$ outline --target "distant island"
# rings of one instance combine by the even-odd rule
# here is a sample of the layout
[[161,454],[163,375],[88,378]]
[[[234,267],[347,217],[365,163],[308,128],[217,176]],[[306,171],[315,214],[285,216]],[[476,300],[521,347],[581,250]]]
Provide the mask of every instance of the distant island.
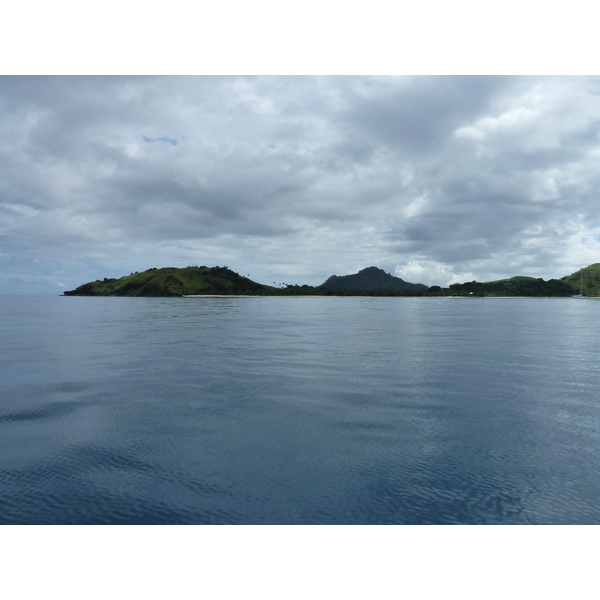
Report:
[[188,266],[184,268],[152,268],[142,272],[135,272],[120,278],[107,278],[86,283],[73,290],[64,292],[64,296],[156,296],[161,297],[203,295],[254,295],[258,296],[305,295],[334,296],[363,295],[378,295],[389,296],[420,295],[428,290],[427,285],[404,282],[402,279],[394,277],[375,267],[370,267],[354,275],[340,277],[332,276],[321,286],[295,285],[287,285],[279,288],[258,283],[238,274],[227,267]]
[[343,276],[338,276],[334,275],[330,277],[319,287],[333,289],[346,289],[389,290],[427,290],[428,286],[419,283],[413,284],[385,272],[385,271],[374,266],[371,266],[360,271],[356,274]]
[[167,267],[163,268],[152,268],[142,272],[135,272],[120,278],[107,278],[86,283],[71,291],[65,291],[64,296],[157,296],[162,297],[192,295],[266,295],[277,288],[272,288],[253,281],[234,272],[227,267],[188,266],[184,268]]
[[408,296],[481,297],[518,296],[541,297],[568,297],[579,293],[582,288],[584,295],[600,296],[600,263],[596,263],[559,279],[544,280],[540,278],[517,276],[507,279],[482,283],[476,281],[452,284],[447,288],[407,282],[373,266],[362,270],[355,274],[343,276],[332,275],[320,286],[292,285],[277,287],[260,284],[225,267],[190,266],[182,268],[152,268],[142,272],[135,272],[120,278],[107,278],[86,283],[73,290],[64,292],[64,296],[136,296],[157,297],[209,295],[268,296]]

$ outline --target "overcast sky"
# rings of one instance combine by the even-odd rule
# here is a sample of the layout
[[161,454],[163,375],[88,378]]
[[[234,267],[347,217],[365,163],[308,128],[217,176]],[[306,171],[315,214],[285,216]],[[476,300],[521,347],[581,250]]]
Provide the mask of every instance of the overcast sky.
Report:
[[0,82],[0,293],[58,294],[91,280],[164,266],[222,265],[262,283],[320,284],[331,275],[346,275],[373,264],[410,282],[443,285],[471,280],[486,281],[513,276],[560,277],[600,259],[600,77],[461,76],[361,77],[232,77],[94,77],[0,77]]

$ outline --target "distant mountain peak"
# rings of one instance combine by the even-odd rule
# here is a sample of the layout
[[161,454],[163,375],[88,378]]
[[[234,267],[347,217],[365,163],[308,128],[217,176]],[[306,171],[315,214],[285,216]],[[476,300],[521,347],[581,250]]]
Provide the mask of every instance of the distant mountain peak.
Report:
[[371,266],[361,270],[355,274],[343,276],[338,276],[334,275],[328,278],[320,287],[334,289],[336,288],[374,290],[397,290],[402,289],[425,290],[429,288],[423,284],[415,284],[406,282],[400,278],[394,276],[375,266]]

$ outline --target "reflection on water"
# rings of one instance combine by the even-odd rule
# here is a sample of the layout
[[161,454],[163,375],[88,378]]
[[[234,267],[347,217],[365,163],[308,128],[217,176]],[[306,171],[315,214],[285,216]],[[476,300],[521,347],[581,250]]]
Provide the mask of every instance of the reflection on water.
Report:
[[386,524],[467,523],[600,523],[600,387],[597,344],[600,303],[555,299],[297,298],[213,298],[201,299],[0,297],[0,440],[0,523],[369,523]]

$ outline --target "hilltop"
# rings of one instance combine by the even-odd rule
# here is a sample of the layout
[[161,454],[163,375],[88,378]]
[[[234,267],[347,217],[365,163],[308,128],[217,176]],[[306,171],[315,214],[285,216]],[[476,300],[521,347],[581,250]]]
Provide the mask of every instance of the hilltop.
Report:
[[399,278],[387,273],[383,270],[373,266],[361,270],[355,274],[343,276],[338,276],[334,275],[328,278],[319,288],[336,289],[373,290],[419,290],[426,291],[429,287],[420,283],[415,284],[407,282]]

